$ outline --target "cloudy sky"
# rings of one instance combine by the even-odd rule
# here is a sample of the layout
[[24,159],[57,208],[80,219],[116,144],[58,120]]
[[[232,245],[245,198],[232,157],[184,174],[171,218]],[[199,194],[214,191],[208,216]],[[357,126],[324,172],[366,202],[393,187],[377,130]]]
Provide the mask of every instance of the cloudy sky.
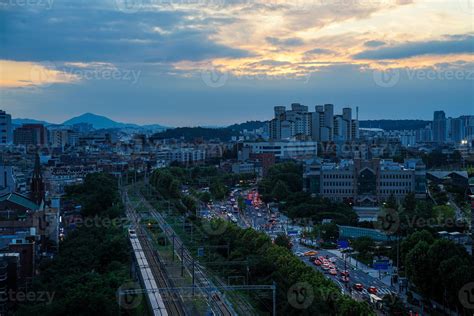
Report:
[[444,109],[449,117],[474,113],[474,29],[474,0],[111,0],[6,0],[0,2],[0,107],[16,117],[28,117],[57,122],[87,112],[105,115],[115,120],[136,123],[159,123],[172,126],[195,125],[222,125],[249,120],[271,118],[273,106],[300,102],[313,109],[316,104],[333,103],[338,111],[344,106],[360,107],[360,119],[397,118],[414,118],[431,119],[433,110]]

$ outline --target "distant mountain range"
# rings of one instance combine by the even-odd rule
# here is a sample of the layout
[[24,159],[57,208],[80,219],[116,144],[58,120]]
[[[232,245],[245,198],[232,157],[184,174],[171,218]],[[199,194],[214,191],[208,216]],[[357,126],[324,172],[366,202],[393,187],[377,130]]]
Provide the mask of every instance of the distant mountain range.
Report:
[[92,125],[95,129],[102,129],[125,128],[148,129],[156,130],[154,131],[164,130],[169,128],[158,124],[140,125],[128,123],[117,122],[108,118],[104,116],[97,115],[92,113],[86,113],[79,116],[70,119],[66,121],[61,124],[55,124],[43,121],[36,120],[32,119],[25,119],[23,118],[13,119],[12,122],[15,125],[30,124],[43,124],[47,126],[56,125],[72,125],[80,123],[88,123]]

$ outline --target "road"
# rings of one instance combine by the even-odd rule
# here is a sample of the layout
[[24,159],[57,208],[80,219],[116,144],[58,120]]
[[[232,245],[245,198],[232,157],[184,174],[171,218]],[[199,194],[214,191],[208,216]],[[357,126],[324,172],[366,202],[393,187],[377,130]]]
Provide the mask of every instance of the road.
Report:
[[[230,220],[229,213],[236,219],[236,224],[243,228],[252,228],[264,232],[272,238],[281,233],[287,233],[288,230],[297,230],[301,231],[304,227],[289,225],[289,220],[281,214],[273,213],[263,205],[257,206],[249,205],[241,213],[233,211],[234,200],[241,196],[247,196],[248,190],[233,193],[226,201],[215,202],[213,205],[209,205],[212,217],[218,217],[226,220]],[[396,291],[394,287],[388,286],[379,279],[370,275],[362,269],[353,265],[354,260],[350,263],[332,253],[328,250],[317,250],[318,254],[330,258],[334,257],[334,263],[338,271],[350,270],[349,284],[342,283],[340,274],[333,276],[326,272],[321,268],[309,261],[307,257],[299,256],[300,260],[310,267],[322,273],[329,279],[339,286],[342,293],[349,295],[358,300],[364,299],[368,299],[368,294],[367,289],[372,286],[377,287],[377,295],[381,297]],[[292,251],[296,254],[306,252],[312,249],[300,244],[294,239]],[[364,289],[360,292],[352,289],[356,282],[362,284]],[[269,223],[274,220],[273,224]]]

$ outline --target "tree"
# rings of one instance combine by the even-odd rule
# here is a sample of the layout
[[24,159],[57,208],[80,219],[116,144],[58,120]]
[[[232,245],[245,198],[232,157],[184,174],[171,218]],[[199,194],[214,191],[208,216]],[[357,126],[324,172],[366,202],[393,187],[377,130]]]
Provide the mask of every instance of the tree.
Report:
[[414,212],[416,208],[417,204],[417,201],[414,192],[409,192],[405,197],[403,203],[403,208],[410,213]]
[[392,193],[387,200],[385,206],[386,208],[396,210],[398,209],[398,204],[396,199],[393,193]]
[[352,245],[353,249],[359,252],[363,255],[365,255],[372,251],[375,246],[375,243],[373,239],[369,237],[361,237],[354,240],[353,239]]
[[279,234],[275,239],[273,244],[289,249],[287,250],[291,250],[292,246],[291,245],[291,240],[287,235],[283,234]]
[[278,181],[272,191],[272,195],[276,200],[281,201],[287,198],[289,191],[288,187],[283,181],[279,180]]
[[431,281],[434,276],[430,272],[429,268],[431,263],[428,257],[429,244],[424,241],[421,241],[416,244],[414,248],[407,253],[405,265],[407,277],[415,284],[422,294],[429,296],[432,290],[431,286]]
[[339,230],[338,226],[334,223],[327,223],[319,225],[318,229],[322,239],[326,241],[332,241],[336,240],[339,236]]

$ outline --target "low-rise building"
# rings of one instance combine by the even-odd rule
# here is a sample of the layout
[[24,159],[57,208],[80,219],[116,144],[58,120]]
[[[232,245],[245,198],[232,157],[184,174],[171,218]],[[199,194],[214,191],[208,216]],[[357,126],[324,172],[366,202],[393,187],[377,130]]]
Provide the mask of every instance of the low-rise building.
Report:
[[421,160],[406,160],[404,164],[397,163],[392,160],[385,160],[377,159],[367,160],[356,159],[352,160],[343,160],[338,163],[321,162],[320,160],[314,160],[305,164],[304,181],[305,179],[305,190],[313,194],[328,198],[335,201],[350,201],[356,205],[373,206],[377,206],[381,202],[386,201],[392,194],[396,199],[401,200],[409,193],[414,192],[418,198],[424,198],[426,195],[426,168]]

